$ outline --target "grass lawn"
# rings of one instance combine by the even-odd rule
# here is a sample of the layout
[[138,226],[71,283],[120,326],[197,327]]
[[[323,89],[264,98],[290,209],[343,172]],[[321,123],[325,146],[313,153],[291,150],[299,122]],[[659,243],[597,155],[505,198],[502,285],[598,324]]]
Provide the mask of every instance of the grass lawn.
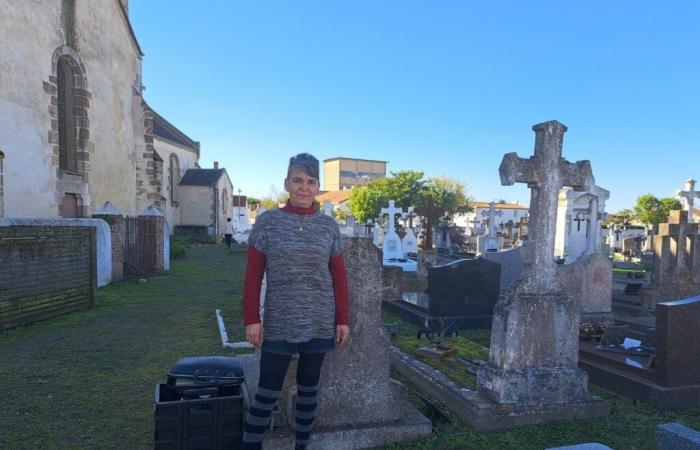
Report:
[[[0,333],[0,449],[147,449],[153,446],[153,403],[155,383],[164,382],[169,368],[180,357],[192,355],[233,354],[221,347],[214,311],[221,308],[231,340],[242,340],[240,301],[245,254],[241,246],[231,253],[222,245],[203,245],[189,248],[184,258],[173,261],[170,273],[144,282],[129,281],[98,289],[96,305],[89,309]],[[455,418],[449,423],[438,424],[432,437],[416,442],[384,447],[388,449],[538,449],[577,442],[598,441],[617,449],[651,449],[655,424],[676,421],[700,430],[700,410],[661,414],[644,405],[636,405],[600,390],[593,390],[612,402],[612,417],[587,421],[559,423],[477,435]],[[489,341],[487,331],[464,332],[453,342],[463,356],[484,357]],[[414,338],[417,328],[402,322],[395,344],[410,352],[427,343]],[[471,386],[474,379],[453,362],[441,361],[446,374]],[[385,321],[401,321],[386,315]]]
[[168,275],[151,278],[146,282],[128,281],[98,289],[96,305],[89,309],[0,333],[0,449],[144,449],[153,447],[153,405],[155,383],[165,382],[168,368],[181,357],[192,355],[232,354],[221,346],[214,310],[220,308],[226,320],[232,340],[242,337],[240,321],[240,299],[245,258],[244,248],[237,249],[239,253],[229,254],[224,246],[205,245],[188,249],[187,257],[174,261]]

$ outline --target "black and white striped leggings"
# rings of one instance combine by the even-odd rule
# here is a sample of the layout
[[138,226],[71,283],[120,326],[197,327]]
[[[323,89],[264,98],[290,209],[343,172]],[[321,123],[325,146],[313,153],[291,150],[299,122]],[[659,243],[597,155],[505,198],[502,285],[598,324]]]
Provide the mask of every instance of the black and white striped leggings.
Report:
[[[261,449],[262,435],[269,426],[271,412],[280,395],[285,376],[292,356],[263,351],[260,363],[260,377],[256,394],[251,404],[245,424],[242,449],[247,450]],[[296,437],[296,448],[305,449],[309,442],[310,434],[313,427],[318,399],[318,384],[325,353],[300,353],[299,358],[296,377],[297,385],[297,399],[295,411]]]

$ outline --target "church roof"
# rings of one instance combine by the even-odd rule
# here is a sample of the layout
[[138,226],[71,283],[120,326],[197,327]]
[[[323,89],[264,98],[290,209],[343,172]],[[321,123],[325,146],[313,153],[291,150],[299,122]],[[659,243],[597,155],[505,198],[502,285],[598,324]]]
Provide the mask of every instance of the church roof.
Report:
[[159,139],[170,142],[182,147],[185,147],[195,152],[199,155],[200,144],[189,137],[173,125],[151,108],[153,115],[153,132]]
[[225,169],[187,169],[179,184],[181,185],[200,186],[215,186],[221,176],[225,173]]

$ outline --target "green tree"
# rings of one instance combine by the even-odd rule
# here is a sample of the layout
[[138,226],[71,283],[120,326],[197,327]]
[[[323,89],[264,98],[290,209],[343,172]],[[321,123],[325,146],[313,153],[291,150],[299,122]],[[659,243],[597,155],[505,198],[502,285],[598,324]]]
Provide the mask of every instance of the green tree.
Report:
[[247,204],[249,205],[253,205],[260,204],[260,199],[259,199],[252,197],[247,197]]
[[387,206],[389,200],[395,200],[397,206],[406,209],[411,206],[419,206],[424,205],[428,198],[432,199],[435,206],[443,209],[450,213],[466,212],[470,210],[465,184],[448,177],[433,177],[426,180],[422,172],[414,171],[391,172],[390,177],[372,181],[366,186],[354,188],[350,196],[349,207],[354,217],[360,222],[364,222],[370,218],[378,217],[381,209]]
[[608,216],[604,223],[606,226],[615,225],[621,225],[629,223],[636,220],[635,212],[631,209],[624,209],[609,215]]
[[431,177],[426,184],[426,188],[423,195],[424,200],[419,203],[424,204],[427,199],[431,198],[435,207],[445,210],[447,214],[464,213],[472,210],[469,204],[469,199],[465,192],[466,188],[463,183],[446,176]]
[[349,201],[349,207],[352,214],[358,222],[362,223],[369,219],[378,217],[380,209],[388,204],[388,194],[377,186],[373,186],[374,182],[371,182],[368,186],[356,187],[352,190]]
[[666,221],[670,210],[678,210],[682,209],[681,203],[677,199],[671,198],[663,198],[659,199],[651,194],[646,194],[637,198],[633,211],[636,219],[648,226],[658,224]]

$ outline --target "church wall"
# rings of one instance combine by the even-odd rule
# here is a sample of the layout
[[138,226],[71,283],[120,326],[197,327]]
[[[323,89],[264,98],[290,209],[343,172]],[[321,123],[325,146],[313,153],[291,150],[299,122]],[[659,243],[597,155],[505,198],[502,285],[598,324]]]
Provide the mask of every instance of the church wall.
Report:
[[61,17],[61,5],[70,1],[34,0],[30,2],[12,2],[10,7],[0,8],[0,87],[11,86],[0,91],[0,149],[4,154],[4,211],[6,217],[58,217],[60,200],[57,185],[57,159],[54,153],[56,137],[50,109],[55,81],[52,76],[52,58],[56,50],[71,40],[84,67],[89,97],[88,113],[89,127],[81,138],[86,140],[86,181],[90,191],[84,193],[87,200],[84,213],[91,214],[95,207],[108,200],[125,213],[136,214],[139,206],[135,197],[135,165],[139,158],[137,143],[143,140],[141,98],[133,92],[140,87],[140,61],[116,2],[112,0],[75,1],[74,27],[70,30],[74,37],[68,36]]
[[[225,172],[224,175],[219,178],[217,186],[219,201],[219,206],[217,209],[218,216],[217,218],[218,222],[217,231],[218,235],[223,236],[223,230],[226,219],[232,216],[232,199],[233,185]],[[225,189],[226,193],[226,204],[225,213],[222,205],[222,193]]]
[[[5,217],[56,217],[58,213],[54,194],[56,172],[51,163],[52,150],[47,139],[51,121],[48,109],[49,97],[42,87],[50,72],[52,54],[61,41],[58,31],[60,26],[60,8],[52,5],[57,2],[45,0],[40,2],[14,2],[12,7],[0,8],[0,84],[0,149],[4,154],[4,179]],[[41,10],[43,14],[37,14],[36,10]]]
[[181,225],[206,226],[212,226],[214,221],[213,200],[213,188],[205,186],[179,186],[180,190],[180,195]]
[[176,145],[156,137],[154,140],[155,151],[160,155],[163,160],[163,196],[167,199],[164,203],[164,214],[172,234],[174,231],[174,227],[182,224],[180,213],[182,206],[179,201],[175,204],[172,203],[172,194],[170,190],[169,175],[170,177],[170,157],[173,153],[177,156],[179,164],[179,175],[178,182],[187,170],[196,168],[197,154],[193,151]]
[[141,62],[135,49],[116,2],[109,0],[100,0],[96,2],[76,2],[76,16],[79,53],[84,62],[92,99],[90,105],[90,136],[94,151],[91,155],[90,188],[92,201],[90,211],[108,200],[125,213],[134,215],[151,204],[136,197],[135,164],[143,157],[139,153],[145,145],[143,139],[143,115],[142,100],[139,94]]

